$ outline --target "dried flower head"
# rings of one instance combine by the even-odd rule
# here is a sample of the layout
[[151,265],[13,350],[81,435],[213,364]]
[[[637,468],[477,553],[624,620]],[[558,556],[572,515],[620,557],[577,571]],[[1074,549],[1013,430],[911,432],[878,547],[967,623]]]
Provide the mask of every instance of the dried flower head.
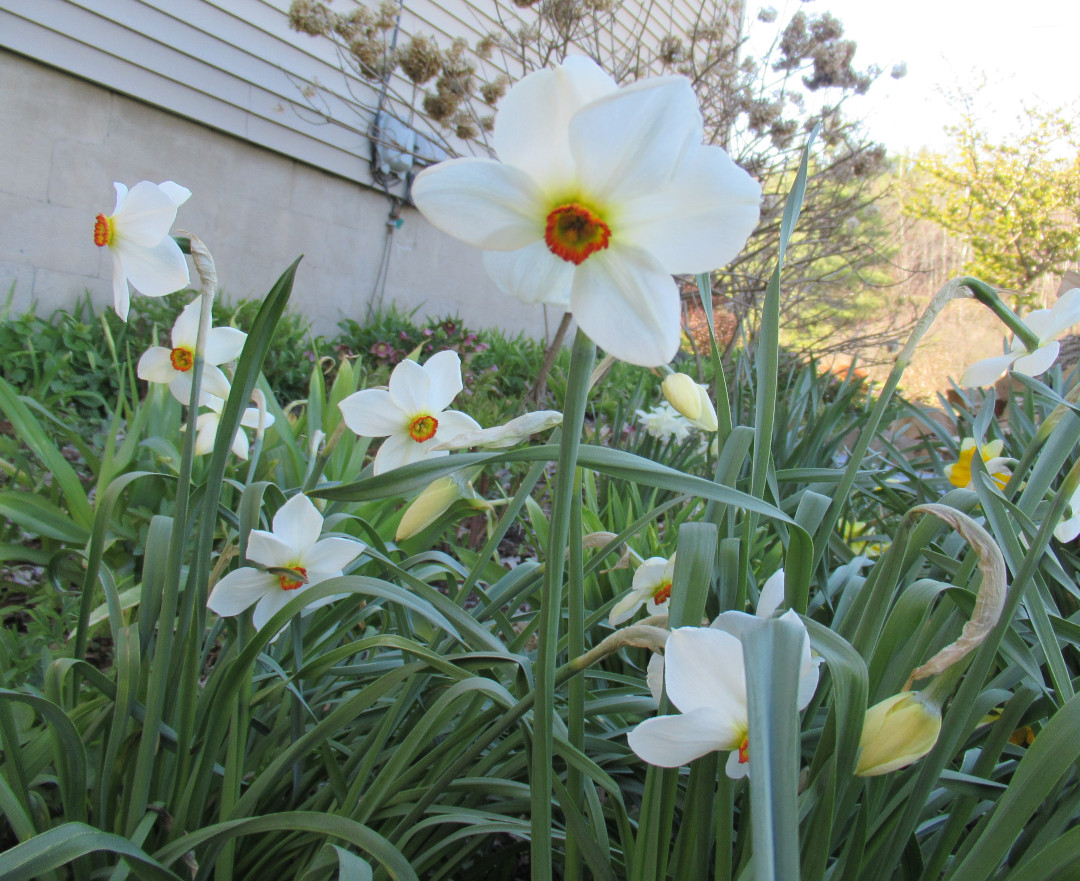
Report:
[[686,49],[681,39],[674,35],[668,34],[661,38],[658,52],[658,56],[662,63],[666,65],[673,65],[685,59],[686,55]]
[[290,29],[314,36],[325,35],[329,33],[333,26],[333,15],[325,4],[316,0],[293,0],[288,11]]
[[412,36],[401,53],[399,62],[402,71],[409,80],[417,85],[422,85],[437,76],[442,66],[443,60],[442,52],[431,38],[423,35]]
[[468,140],[476,138],[479,134],[479,130],[472,116],[467,111],[460,111],[454,115],[451,123],[458,138]]
[[477,56],[485,60],[491,58],[495,49],[501,45],[499,35],[492,33],[488,33],[482,37],[477,42],[474,50]]
[[452,117],[460,105],[461,100],[454,96],[440,92],[426,94],[423,100],[423,109],[426,115],[435,122],[443,123]]
[[486,104],[493,106],[502,98],[510,84],[509,77],[501,73],[495,80],[483,84],[480,88],[480,95]]
[[370,10],[363,6],[359,6],[347,15],[334,16],[333,30],[348,43],[360,37],[364,36],[371,37],[375,31],[375,20]]

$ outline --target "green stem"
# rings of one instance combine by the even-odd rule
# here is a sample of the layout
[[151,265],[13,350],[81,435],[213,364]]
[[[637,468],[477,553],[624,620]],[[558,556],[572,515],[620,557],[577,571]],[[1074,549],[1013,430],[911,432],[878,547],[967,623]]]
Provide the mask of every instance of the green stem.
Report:
[[962,277],[959,281],[960,285],[966,287],[973,293],[974,297],[993,311],[1010,329],[1024,345],[1028,352],[1033,352],[1042,345],[1037,335],[1026,326],[1018,316],[1004,304],[993,287],[975,277]]
[[[202,286],[200,321],[192,370],[192,386],[189,400],[178,479],[159,618],[158,637],[151,656],[145,718],[137,755],[133,791],[128,814],[128,832],[145,815],[149,799],[153,765],[158,746],[160,724],[163,720],[170,673],[184,551],[187,538],[191,531],[188,516],[200,391],[205,347],[210,328],[215,285],[207,283]],[[184,756],[187,752],[185,741],[179,741],[177,753]],[[165,793],[167,803],[172,796],[172,791]],[[195,692],[185,692],[191,697]]]
[[573,492],[577,458],[588,392],[588,384],[595,356],[595,344],[579,330],[574,343],[568,380],[558,466],[552,490],[552,507],[535,676],[536,700],[532,751],[531,810],[531,874],[534,881],[549,881],[552,877],[552,779],[554,708],[556,659],[562,613],[562,586],[571,512],[574,503]]
[[[571,658],[579,657],[585,653],[585,603],[583,579],[582,505],[576,503],[571,509],[569,544],[569,570],[567,582],[568,614],[568,636],[567,647]],[[570,745],[584,753],[585,728],[584,723],[585,699],[585,677],[575,677],[568,685],[568,737]],[[584,865],[579,843],[568,826],[567,831],[564,881],[580,881],[583,877]],[[584,800],[584,779],[580,769],[568,768],[566,790],[570,798],[582,807]],[[574,499],[581,499],[581,470],[575,468]]]

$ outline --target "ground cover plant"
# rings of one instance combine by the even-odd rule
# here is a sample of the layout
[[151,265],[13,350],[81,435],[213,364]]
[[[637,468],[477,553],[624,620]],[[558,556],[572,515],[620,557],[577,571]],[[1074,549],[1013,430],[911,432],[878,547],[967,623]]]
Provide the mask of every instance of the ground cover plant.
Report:
[[[1080,320],[1080,290],[1021,322],[980,279],[957,278],[935,297],[880,389],[780,359],[780,301],[785,255],[807,186],[813,138],[796,169],[757,338],[725,362],[712,334],[708,353],[675,362],[680,343],[674,271],[691,273],[707,316],[714,312],[710,261],[739,246],[754,185],[701,141],[685,83],[670,78],[620,91],[579,62],[526,82],[557,102],[568,141],[590,126],[642,125],[604,152],[534,153],[530,128],[552,122],[518,114],[501,165],[474,160],[435,166],[416,193],[422,211],[462,211],[508,293],[543,276],[583,329],[549,383],[559,408],[521,413],[464,396],[463,367],[492,383],[478,343],[443,325],[405,352],[386,327],[348,327],[357,348],[305,358],[306,388],[285,406],[264,372],[301,261],[287,267],[243,331],[214,321],[215,261],[196,235],[177,243],[168,233],[188,191],[172,183],[119,187],[116,211],[98,216],[95,237],[142,294],[148,265],[195,265],[197,296],[168,316],[143,352],[117,351],[100,448],[35,397],[0,380],[5,571],[34,566],[33,597],[8,597],[0,646],[2,878],[378,878],[1066,879],[1080,866],[1076,668],[1080,422],[1075,377],[1062,377],[1052,332]],[[1009,368],[1017,387],[1001,422],[992,396],[958,391],[949,429],[894,397],[921,333],[958,296],[978,297],[1015,333],[1010,355],[972,366],[971,384]],[[592,199],[549,185],[571,166]],[[637,216],[651,250],[621,236]],[[725,206],[715,175],[735,184],[736,207]],[[600,362],[590,331],[606,340]]]

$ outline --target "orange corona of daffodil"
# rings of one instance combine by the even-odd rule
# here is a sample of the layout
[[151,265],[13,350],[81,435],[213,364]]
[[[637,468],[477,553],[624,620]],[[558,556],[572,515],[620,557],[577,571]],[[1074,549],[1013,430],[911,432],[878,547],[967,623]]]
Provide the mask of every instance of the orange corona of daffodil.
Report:
[[987,470],[999,488],[1004,488],[1011,476],[1011,472],[1005,465],[1006,459],[1000,456],[1004,443],[999,439],[979,447],[973,438],[967,438],[962,443],[957,462],[946,466],[944,472],[952,485],[961,488],[970,487],[972,480],[972,461],[975,451],[978,450]]

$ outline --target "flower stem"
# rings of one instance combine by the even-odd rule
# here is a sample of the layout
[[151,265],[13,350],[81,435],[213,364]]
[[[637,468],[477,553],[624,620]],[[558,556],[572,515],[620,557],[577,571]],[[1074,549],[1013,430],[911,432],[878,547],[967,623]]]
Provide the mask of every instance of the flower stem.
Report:
[[1019,317],[1004,304],[993,287],[975,277],[964,277],[959,280],[959,284],[967,288],[973,293],[974,297],[993,311],[1010,329],[1023,344],[1029,353],[1034,351],[1042,345],[1037,335],[1027,327]]
[[579,330],[573,348],[565,402],[558,465],[552,490],[552,507],[535,676],[534,738],[532,748],[531,813],[531,874],[534,881],[549,881],[552,877],[552,778],[555,674],[562,610],[562,586],[572,507],[575,471],[588,391],[588,384],[595,357],[595,344]]

